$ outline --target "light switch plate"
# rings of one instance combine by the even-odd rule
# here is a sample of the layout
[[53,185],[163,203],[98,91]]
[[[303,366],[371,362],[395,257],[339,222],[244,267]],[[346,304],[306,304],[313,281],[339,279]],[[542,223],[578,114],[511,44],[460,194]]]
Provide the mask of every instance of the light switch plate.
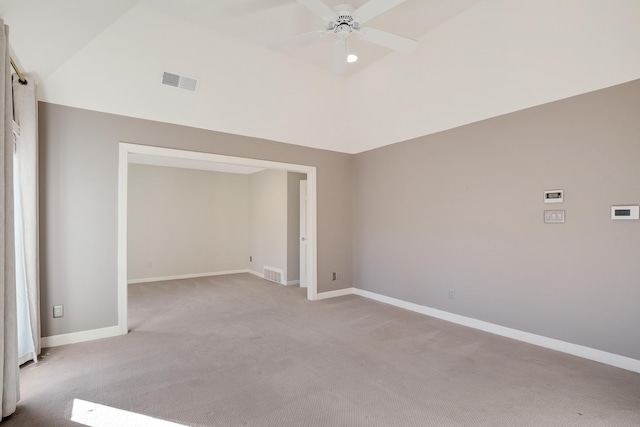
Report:
[[564,223],[565,221],[565,211],[563,210],[545,210],[544,213],[544,222],[547,223]]

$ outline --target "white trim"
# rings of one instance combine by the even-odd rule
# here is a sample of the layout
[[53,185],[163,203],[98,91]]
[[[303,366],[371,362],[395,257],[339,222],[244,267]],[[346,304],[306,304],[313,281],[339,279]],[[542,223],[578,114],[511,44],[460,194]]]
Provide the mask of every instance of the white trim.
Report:
[[127,212],[128,171],[129,154],[142,154],[183,159],[189,159],[227,164],[289,171],[307,174],[308,191],[307,195],[308,255],[308,276],[307,299],[312,301],[317,298],[317,192],[316,188],[317,178],[317,167],[247,158],[228,156],[215,154],[133,144],[120,141],[119,148],[118,203],[118,327],[121,334],[126,334],[128,329],[127,318]]
[[316,168],[314,167],[311,174],[307,172],[307,245],[307,299],[312,301],[317,299],[317,181]]
[[233,270],[216,272],[189,274],[171,276],[167,276],[146,278],[134,279],[128,280],[128,284],[146,283],[153,282],[173,280],[186,279],[215,276],[246,273],[250,271],[247,269],[241,269],[239,270]]
[[298,285],[300,284],[300,280],[290,280],[292,281],[287,281],[285,285],[288,286]]
[[42,348],[54,347],[88,341],[99,339],[115,337],[116,336],[123,335],[119,326],[112,326],[103,328],[77,332],[44,337],[42,337]]
[[463,316],[397,299],[352,287],[354,294],[419,313],[487,332],[569,354],[620,368],[640,373],[640,360],[635,359],[551,338],[522,331]]
[[117,265],[118,289],[118,327],[123,335],[128,332],[128,318],[127,267],[127,242],[128,230],[127,226],[128,216],[128,209],[127,205],[128,195],[128,149],[126,145],[120,143],[119,150],[118,194],[118,261]]
[[346,289],[341,289],[337,290],[324,292],[320,293],[317,294],[317,300],[321,300],[331,298],[354,294],[355,292],[354,293],[355,288],[344,288]]

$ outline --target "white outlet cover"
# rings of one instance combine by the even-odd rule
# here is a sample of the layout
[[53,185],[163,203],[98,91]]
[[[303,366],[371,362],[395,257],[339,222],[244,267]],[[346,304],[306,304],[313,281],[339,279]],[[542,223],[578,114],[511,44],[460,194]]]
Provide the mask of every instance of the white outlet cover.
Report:
[[55,318],[59,318],[64,317],[64,306],[62,305],[58,305],[53,307],[53,317]]

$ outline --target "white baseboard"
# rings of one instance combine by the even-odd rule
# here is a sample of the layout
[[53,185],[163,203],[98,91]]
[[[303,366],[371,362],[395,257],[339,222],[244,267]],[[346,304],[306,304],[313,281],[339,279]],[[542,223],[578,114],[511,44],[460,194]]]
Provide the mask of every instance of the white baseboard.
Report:
[[179,275],[171,276],[167,276],[147,278],[135,279],[128,280],[127,284],[132,284],[153,282],[162,281],[196,278],[203,277],[234,274],[245,273],[251,272],[247,269],[242,269],[238,270],[234,270],[214,272],[202,273]]
[[295,285],[299,285],[300,284],[300,280],[294,280],[290,281],[287,281],[286,285],[289,286]]
[[354,294],[426,315],[502,336],[584,358],[631,371],[640,373],[640,360],[635,359],[567,342],[510,328],[428,307],[385,296],[356,288],[352,288]]
[[337,290],[324,292],[320,293],[317,294],[316,300],[320,300],[337,297],[354,294],[354,289],[356,288],[344,288],[346,289],[341,289]]
[[113,337],[126,334],[127,332],[123,332],[119,326],[112,326],[103,328],[72,333],[63,334],[45,337],[42,337],[41,346],[43,348],[53,347],[100,339]]
[[[356,288],[347,288],[338,290],[318,293],[316,300],[338,297],[353,294],[454,323],[491,333],[535,345],[573,355],[627,370],[640,373],[640,360],[635,359],[579,345],[498,325],[405,301]],[[126,334],[126,329],[124,333],[118,325],[104,328],[46,337],[42,337],[42,348],[52,347],[105,338]],[[262,274],[249,270],[236,271],[239,272],[247,272],[263,278]],[[216,273],[220,274],[234,274],[232,273]]]

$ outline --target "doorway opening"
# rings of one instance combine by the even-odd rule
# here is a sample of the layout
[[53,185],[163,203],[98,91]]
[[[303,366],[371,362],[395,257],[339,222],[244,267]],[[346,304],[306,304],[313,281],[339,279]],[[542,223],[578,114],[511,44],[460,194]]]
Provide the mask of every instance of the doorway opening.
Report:
[[250,167],[295,172],[306,174],[307,187],[305,207],[306,211],[304,220],[307,230],[304,253],[306,273],[307,295],[307,300],[317,300],[317,232],[316,223],[317,219],[316,196],[316,167],[215,154],[124,143],[120,143],[119,153],[118,222],[118,332],[125,335],[128,331],[127,311],[128,307],[127,298],[128,281],[127,272],[127,242],[128,184],[129,164],[132,159],[141,156],[152,156],[160,159],[168,165],[177,166],[186,162],[198,162],[204,164],[217,164],[230,167]]

